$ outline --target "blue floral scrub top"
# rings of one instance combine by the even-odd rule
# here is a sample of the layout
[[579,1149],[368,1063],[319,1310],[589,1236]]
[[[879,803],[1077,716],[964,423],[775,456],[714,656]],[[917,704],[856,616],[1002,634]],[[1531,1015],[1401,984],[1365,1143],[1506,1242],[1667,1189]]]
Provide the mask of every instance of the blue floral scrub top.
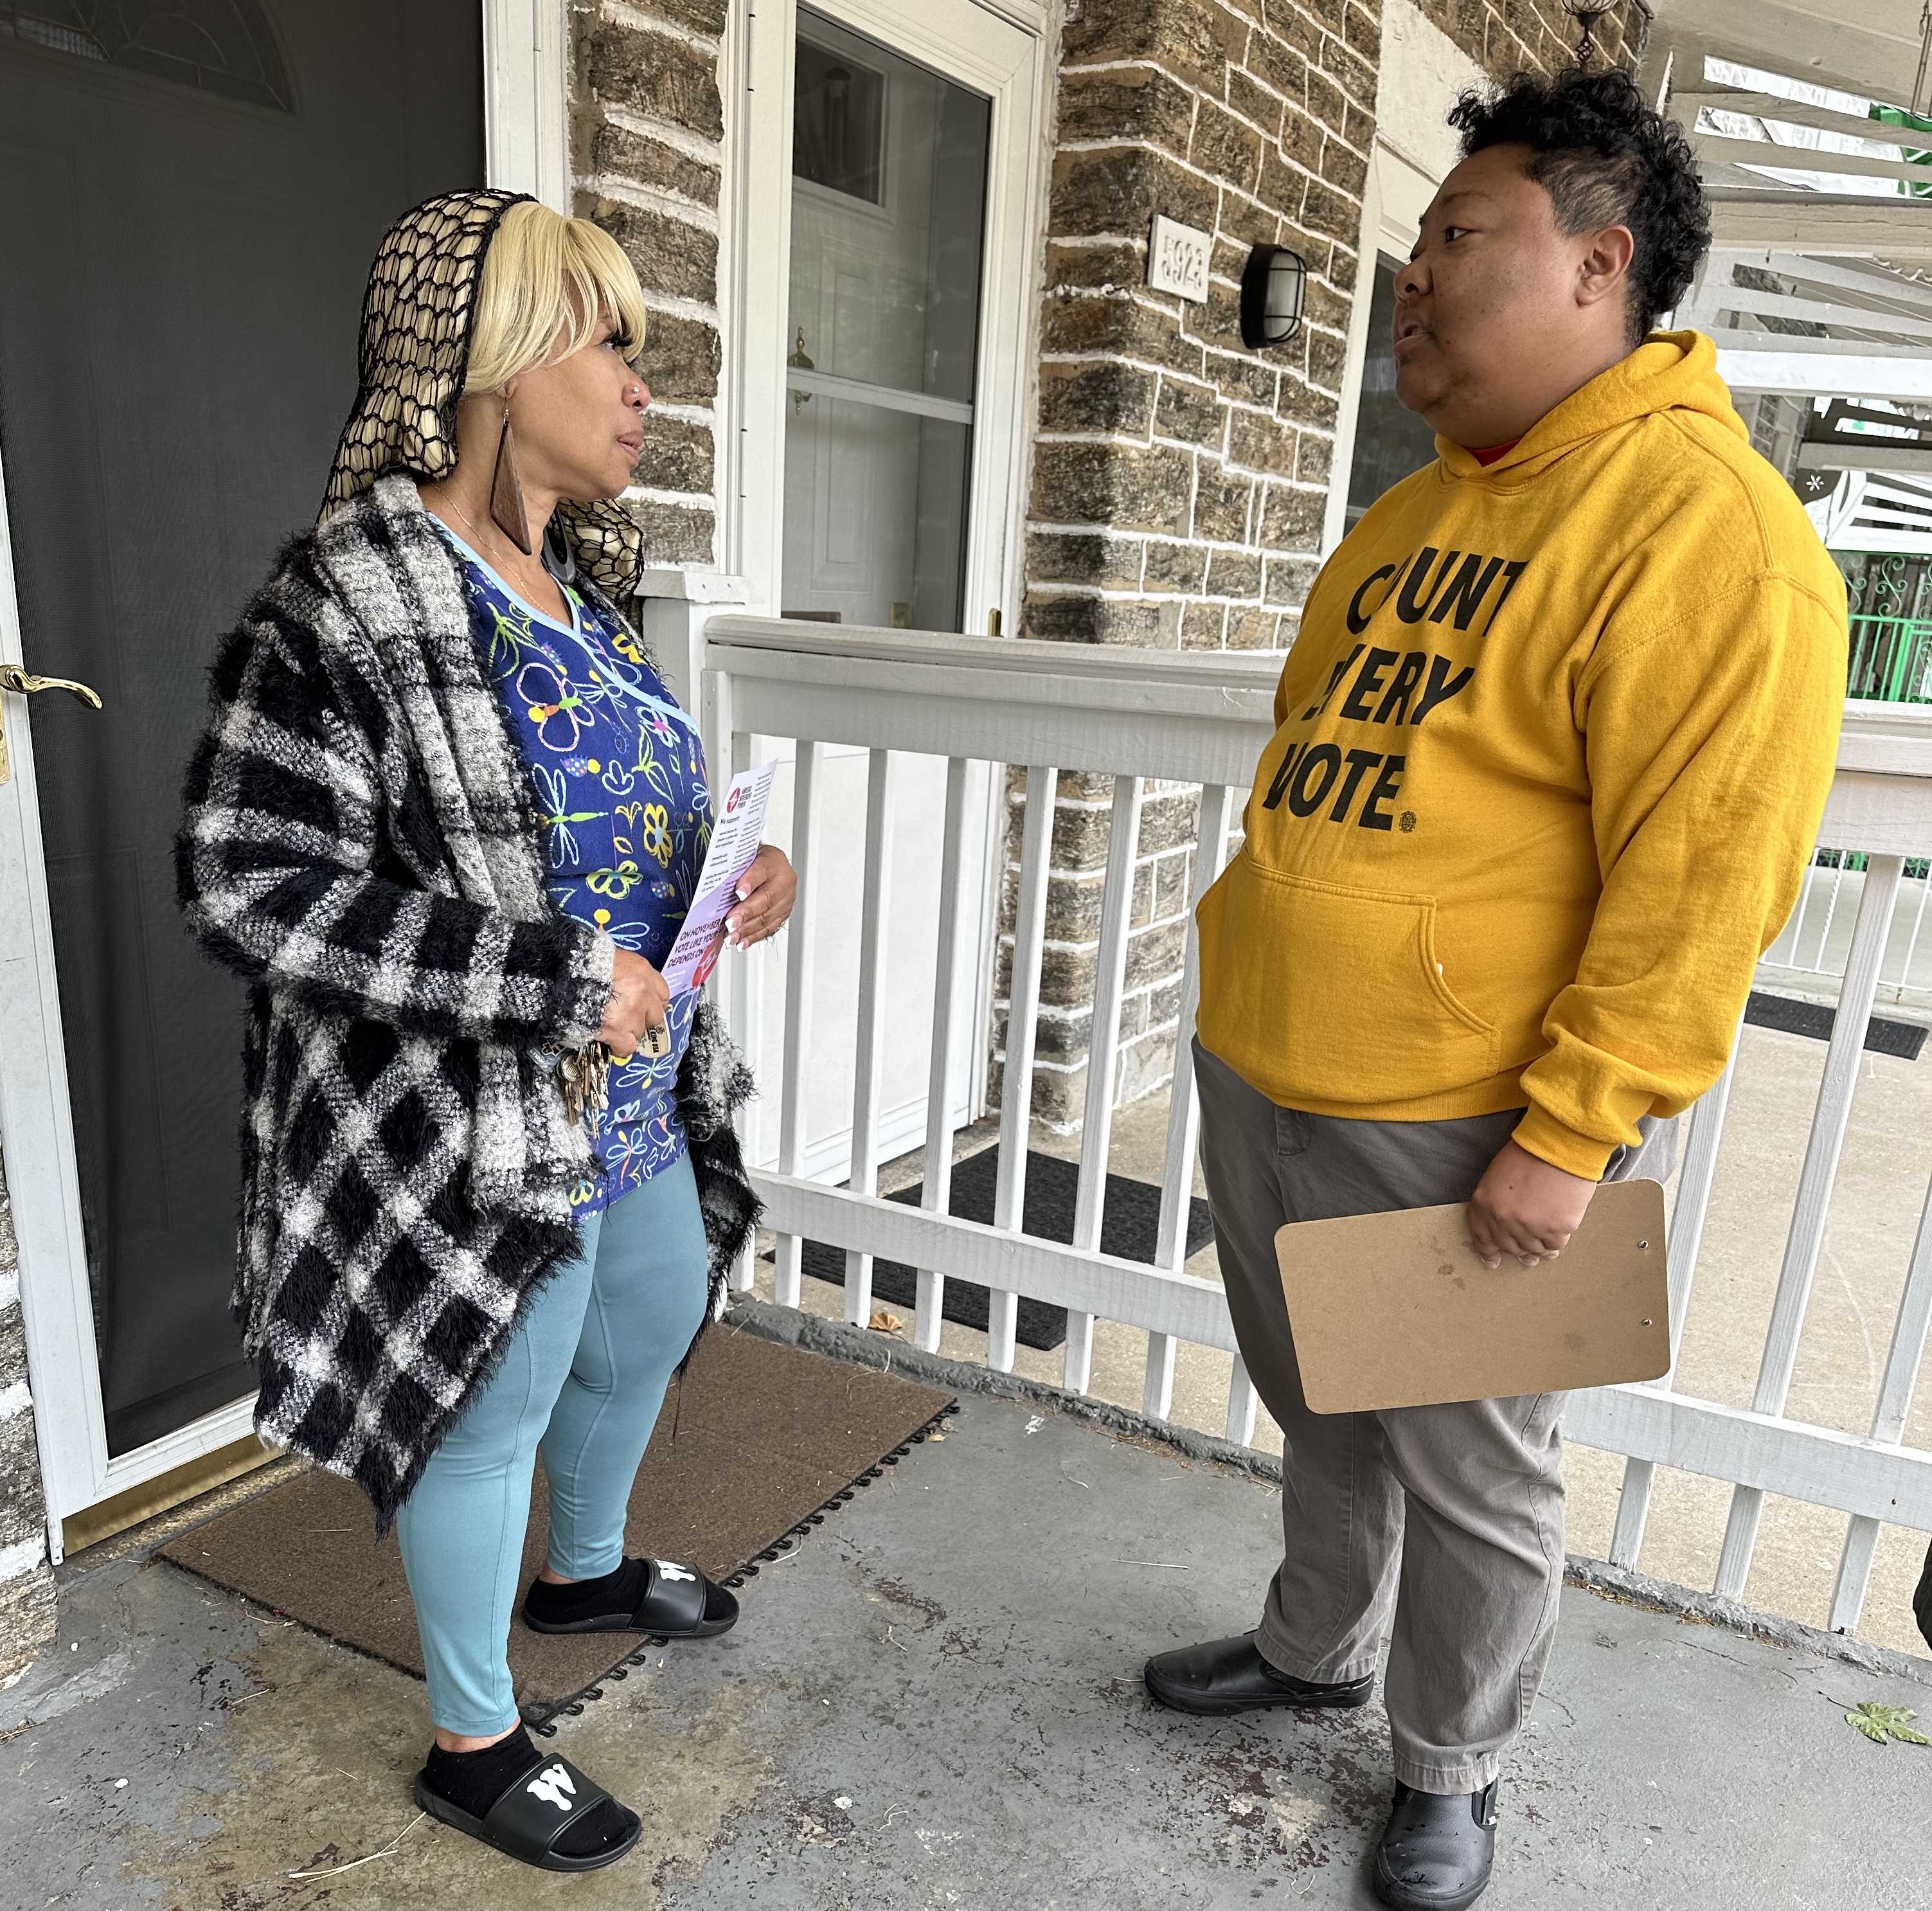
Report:
[[[544,836],[549,895],[561,913],[604,929],[616,943],[662,969],[688,910],[709,838],[712,815],[699,734],[623,626],[591,609],[569,586],[562,586],[572,616],[569,627],[524,604],[487,563],[446,526],[440,526],[463,559],[473,629],[488,676],[498,692],[526,763]],[[610,1064],[608,1100],[594,1136],[606,1173],[581,1183],[572,1197],[579,1218],[596,1213],[680,1158],[687,1146],[674,1089],[698,992],[673,998],[670,1010],[670,1053],[655,1060],[641,1052]]]

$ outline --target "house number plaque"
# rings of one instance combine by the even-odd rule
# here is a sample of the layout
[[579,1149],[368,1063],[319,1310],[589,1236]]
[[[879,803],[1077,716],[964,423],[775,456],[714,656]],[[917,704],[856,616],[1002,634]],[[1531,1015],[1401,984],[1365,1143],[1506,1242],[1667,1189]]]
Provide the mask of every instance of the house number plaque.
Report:
[[1205,302],[1208,295],[1208,268],[1211,242],[1208,233],[1156,214],[1153,217],[1148,261],[1148,283],[1152,289],[1174,294],[1192,302]]

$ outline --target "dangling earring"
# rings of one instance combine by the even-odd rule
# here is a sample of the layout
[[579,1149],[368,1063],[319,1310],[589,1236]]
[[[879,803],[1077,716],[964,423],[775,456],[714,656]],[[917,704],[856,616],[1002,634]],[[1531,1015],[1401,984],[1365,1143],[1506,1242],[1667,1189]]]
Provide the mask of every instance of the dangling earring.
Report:
[[493,475],[490,510],[492,520],[524,555],[531,555],[535,547],[529,528],[516,464],[508,400],[505,401],[502,431]]

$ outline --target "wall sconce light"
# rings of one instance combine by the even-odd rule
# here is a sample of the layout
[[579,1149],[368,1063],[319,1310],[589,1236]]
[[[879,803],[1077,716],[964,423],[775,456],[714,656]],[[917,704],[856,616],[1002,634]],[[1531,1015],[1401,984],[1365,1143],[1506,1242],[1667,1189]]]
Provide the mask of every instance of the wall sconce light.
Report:
[[1242,341],[1249,349],[1258,350],[1283,344],[1294,336],[1303,317],[1306,271],[1305,261],[1292,249],[1263,244],[1253,248],[1243,273],[1240,304],[1240,328]]
[[1600,21],[1615,8],[1618,0],[1560,0],[1564,11],[1578,21],[1580,30],[1580,40],[1576,51],[1578,64],[1587,66],[1594,55],[1601,50],[1593,40],[1593,34]]

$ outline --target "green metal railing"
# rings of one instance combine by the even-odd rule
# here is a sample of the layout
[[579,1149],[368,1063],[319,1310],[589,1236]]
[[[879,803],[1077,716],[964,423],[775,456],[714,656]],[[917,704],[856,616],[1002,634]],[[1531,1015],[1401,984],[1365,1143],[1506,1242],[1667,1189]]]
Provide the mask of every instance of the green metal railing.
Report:
[[1932,620],[1854,614],[1850,620],[1850,642],[1847,695],[1854,698],[1916,703],[1932,702]]

